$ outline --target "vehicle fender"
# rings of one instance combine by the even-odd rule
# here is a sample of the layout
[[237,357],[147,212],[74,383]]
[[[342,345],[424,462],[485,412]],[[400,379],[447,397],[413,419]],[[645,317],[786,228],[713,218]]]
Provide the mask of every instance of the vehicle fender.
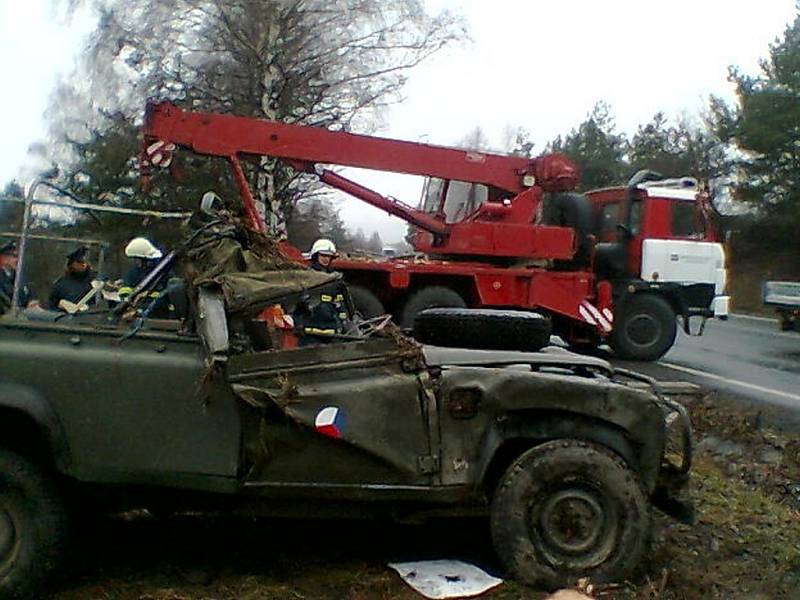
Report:
[[30,387],[11,383],[0,383],[0,411],[7,409],[23,415],[32,420],[38,428],[50,450],[51,457],[57,469],[62,472],[68,472],[71,463],[70,450],[64,429],[50,403],[39,393]]
[[549,440],[568,438],[593,442],[608,448],[617,454],[640,475],[642,482],[650,492],[655,488],[659,465],[646,460],[640,461],[636,450],[637,440],[632,440],[625,430],[611,422],[579,414],[560,411],[526,411],[522,413],[511,414],[505,419],[489,429],[482,443],[481,456],[478,472],[480,481],[493,485],[495,480],[519,454],[529,448]]

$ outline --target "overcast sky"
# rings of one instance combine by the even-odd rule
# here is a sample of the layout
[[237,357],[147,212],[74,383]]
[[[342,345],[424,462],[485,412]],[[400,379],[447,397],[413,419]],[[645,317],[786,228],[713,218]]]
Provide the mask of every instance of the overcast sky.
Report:
[[[498,147],[508,126],[528,128],[537,144],[534,150],[542,152],[545,142],[577,125],[598,99],[611,103],[620,130],[630,133],[660,110],[672,117],[697,114],[711,92],[733,98],[726,77],[729,64],[754,74],[772,42],[795,16],[795,0],[763,0],[759,2],[732,2],[728,0],[557,0],[426,0],[432,11],[447,7],[465,15],[474,41],[448,50],[410,73],[404,101],[388,113],[382,136],[452,145],[479,125]],[[49,0],[0,1],[0,73],[3,86],[0,104],[4,143],[0,144],[0,185],[16,176],[24,163],[28,146],[44,135],[43,114],[50,91],[60,73],[65,76],[92,23],[83,16],[69,24],[51,12]],[[353,229],[360,227],[367,233],[377,229],[387,243],[401,239],[406,224],[352,199],[341,203],[342,215]],[[418,200],[419,182],[413,178],[359,172],[360,181],[412,204]]]
[[[763,0],[759,2],[720,0],[557,0],[438,0],[427,4],[461,11],[468,21],[474,43],[447,51],[411,73],[404,102],[393,108],[388,118],[389,128],[381,135],[446,145],[456,143],[478,125],[500,146],[506,126],[525,126],[536,142],[534,152],[542,152],[547,141],[579,124],[598,99],[610,102],[620,130],[630,133],[661,109],[671,118],[685,114],[696,115],[712,92],[733,99],[732,88],[727,81],[728,65],[737,65],[750,74],[757,72],[759,59],[768,55],[768,47],[795,16],[795,0]],[[401,238],[406,224],[354,199],[342,203],[342,214],[348,224],[369,231],[378,228],[386,242]],[[381,191],[416,204],[421,185],[372,173],[367,179]]]

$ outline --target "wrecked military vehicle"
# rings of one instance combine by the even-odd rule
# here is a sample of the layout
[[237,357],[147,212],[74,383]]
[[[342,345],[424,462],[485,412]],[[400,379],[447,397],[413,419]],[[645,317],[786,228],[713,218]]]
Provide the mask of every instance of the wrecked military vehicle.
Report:
[[[554,588],[586,575],[597,581],[624,579],[643,558],[651,532],[651,506],[686,482],[691,456],[691,431],[685,411],[648,384],[621,377],[604,361],[549,347],[539,352],[491,351],[421,347],[384,320],[366,321],[322,344],[295,345],[256,317],[267,307],[279,305],[289,313],[297,303],[341,287],[339,276],[312,271],[282,256],[273,240],[226,221],[205,223],[119,306],[69,315],[17,310],[0,318],[0,597],[30,595],[54,567],[67,539],[74,500],[107,512],[141,508],[306,517],[375,516],[415,519],[453,515],[488,515],[496,553],[511,576],[528,583]],[[151,288],[170,272],[181,275],[184,286],[168,286],[178,319],[148,319]],[[666,451],[676,435],[675,453]]]

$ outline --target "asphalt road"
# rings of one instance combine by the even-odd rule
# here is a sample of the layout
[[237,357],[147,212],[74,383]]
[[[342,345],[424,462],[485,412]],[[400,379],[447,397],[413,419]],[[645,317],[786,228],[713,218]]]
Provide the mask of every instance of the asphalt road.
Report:
[[689,337],[681,331],[674,347],[658,363],[634,363],[612,359],[613,363],[647,373],[660,379],[686,380],[708,388],[728,392],[755,402],[767,402],[800,410],[800,332],[780,332],[775,320],[753,317],[733,316],[726,321],[708,320],[703,337]]

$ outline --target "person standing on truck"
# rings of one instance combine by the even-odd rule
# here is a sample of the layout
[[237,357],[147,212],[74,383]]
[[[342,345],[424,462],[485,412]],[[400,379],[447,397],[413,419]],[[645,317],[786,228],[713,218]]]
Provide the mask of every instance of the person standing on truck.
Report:
[[[0,314],[3,314],[11,308],[19,256],[16,242],[12,241],[5,244],[0,247]],[[18,306],[23,308],[38,306],[38,301],[34,300],[31,290],[28,285],[23,282],[18,299]]]
[[[87,246],[81,246],[67,255],[66,259],[66,271],[64,275],[55,281],[49,299],[49,308],[55,310],[60,309],[59,303],[63,300],[76,304],[92,290],[91,280],[95,277],[87,258],[88,250]],[[94,304],[94,298],[90,298],[88,304]]]

